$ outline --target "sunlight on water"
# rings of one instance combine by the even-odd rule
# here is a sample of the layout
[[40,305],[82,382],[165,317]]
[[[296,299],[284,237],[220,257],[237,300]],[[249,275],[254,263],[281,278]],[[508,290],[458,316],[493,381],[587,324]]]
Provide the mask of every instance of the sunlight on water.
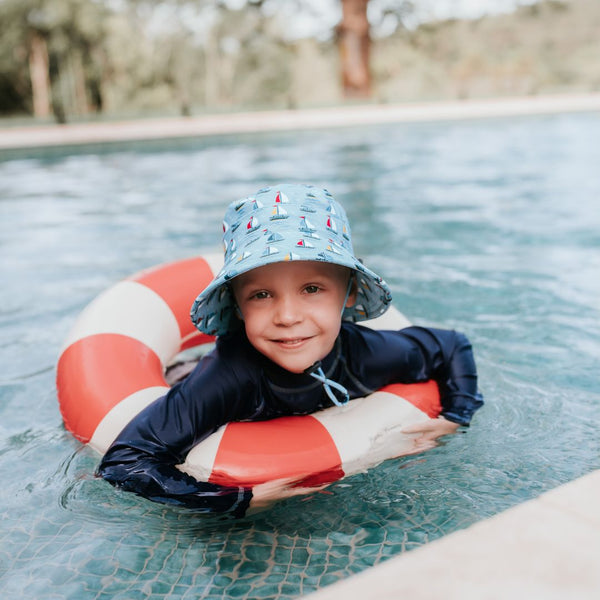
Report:
[[[0,532],[0,587],[2,598],[150,598],[295,598],[508,508],[600,466],[598,370],[600,361],[600,186],[594,154],[600,134],[600,115],[562,116],[507,120],[391,126],[180,141],[168,144],[131,144],[71,153],[47,150],[34,157],[0,161],[0,235],[1,261],[0,346],[0,476],[4,486]],[[115,490],[93,475],[98,458],[64,431],[56,401],[53,373],[62,342],[78,314],[93,297],[123,277],[155,264],[219,249],[220,222],[227,203],[277,181],[302,181],[327,187],[348,209],[356,251],[391,283],[396,306],[415,323],[463,330],[474,344],[486,403],[467,434],[454,436],[427,454],[390,461],[305,498],[290,499],[257,516],[237,521],[163,507]]]

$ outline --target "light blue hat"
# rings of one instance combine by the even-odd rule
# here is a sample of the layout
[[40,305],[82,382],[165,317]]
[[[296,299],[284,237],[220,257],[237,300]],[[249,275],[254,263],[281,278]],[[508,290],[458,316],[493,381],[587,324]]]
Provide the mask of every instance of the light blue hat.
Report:
[[355,257],[351,240],[350,227],[345,211],[329,192],[312,186],[295,184],[283,184],[261,189],[253,196],[234,202],[228,207],[223,224],[223,237],[225,252],[224,266],[216,277],[197,297],[191,309],[191,319],[199,330],[210,335],[223,335],[239,327],[241,323],[236,314],[236,304],[228,282],[236,276],[248,271],[268,264],[287,261],[319,261],[345,266],[356,272],[357,296],[354,306],[344,308],[343,320],[360,321],[379,316],[385,312],[391,302],[391,292],[383,279],[367,268]]

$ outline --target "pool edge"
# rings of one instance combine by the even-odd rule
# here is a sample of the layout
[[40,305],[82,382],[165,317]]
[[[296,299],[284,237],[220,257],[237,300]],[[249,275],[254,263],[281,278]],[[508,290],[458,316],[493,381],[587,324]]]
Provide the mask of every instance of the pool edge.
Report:
[[393,104],[345,105],[318,109],[276,110],[183,117],[174,117],[65,124],[66,125],[40,124],[0,128],[0,149],[5,150],[110,143],[120,141],[135,141],[198,137],[233,134],[328,128],[389,123],[467,120],[532,115],[543,115],[576,112],[600,112],[600,93],[551,95],[458,100],[454,101]]
[[437,598],[492,599],[526,597],[530,600],[577,599],[597,599],[600,594],[600,572],[597,561],[600,554],[600,512],[597,507],[600,496],[600,469],[462,530],[448,535],[408,553],[397,556],[377,566],[304,597],[311,600],[346,600],[353,598],[397,599],[406,595],[413,600]]

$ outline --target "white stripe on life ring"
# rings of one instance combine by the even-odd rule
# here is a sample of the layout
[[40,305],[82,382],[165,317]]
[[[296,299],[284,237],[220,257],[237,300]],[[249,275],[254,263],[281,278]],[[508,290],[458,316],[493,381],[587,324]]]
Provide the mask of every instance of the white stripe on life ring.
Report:
[[393,393],[377,391],[366,397],[356,399],[341,407],[333,407],[311,414],[327,429],[337,448],[340,455],[344,472],[348,475],[360,472],[377,465],[387,459],[409,453],[413,446],[413,436],[402,433],[403,429],[411,424],[422,422],[426,417],[423,412],[407,401]]
[[158,294],[142,284],[127,280],[116,284],[101,294],[85,308],[66,340],[64,348],[79,340],[95,334],[106,333],[121,334],[136,339],[153,350],[164,364],[179,351],[181,336],[178,323],[170,307]]
[[139,390],[125,398],[110,410],[98,425],[92,437],[89,442],[89,445],[103,455],[112,443],[127,424],[138,414],[151,403],[168,392],[170,388],[168,387],[155,386]]
[[200,481],[208,481],[213,472],[213,469],[219,447],[228,424],[222,426],[215,432],[194,447],[188,454],[185,461],[181,465],[177,465],[178,469],[194,477]]

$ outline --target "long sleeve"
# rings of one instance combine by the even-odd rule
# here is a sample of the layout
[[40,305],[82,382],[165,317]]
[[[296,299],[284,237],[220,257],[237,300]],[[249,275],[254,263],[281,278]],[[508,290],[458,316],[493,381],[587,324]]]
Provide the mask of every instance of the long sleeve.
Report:
[[243,400],[254,396],[244,393],[251,384],[239,385],[239,370],[223,369],[223,361],[209,357],[204,359],[187,379],[173,387],[168,394],[152,403],[126,426],[105,454],[98,468],[98,474],[117,487],[134,492],[153,501],[184,506],[204,512],[231,513],[237,516],[243,515],[253,494],[250,489],[225,487],[205,482],[199,482],[175,467],[183,462],[190,449],[226,422],[247,417],[252,407]]
[[359,378],[371,389],[377,389],[389,383],[415,383],[434,379],[438,385],[440,392],[443,416],[449,420],[462,425],[468,425],[475,411],[483,405],[483,399],[477,388],[477,371],[470,342],[464,334],[455,331],[420,327],[410,327],[397,331],[374,331],[361,327],[350,335],[349,354],[354,357],[350,369],[360,374]]
[[[244,335],[235,339],[218,341],[215,353],[204,358],[186,379],[172,388],[167,395],[152,403],[126,426],[104,456],[98,470],[98,474],[114,485],[158,502],[181,505],[205,512],[244,515],[252,497],[252,490],[197,481],[177,468],[194,446],[228,421],[272,418],[286,414],[307,414],[331,404],[320,386],[307,375],[289,373],[270,363],[251,347]],[[452,331],[412,327],[397,331],[376,331],[345,322],[335,347],[322,362],[327,375],[347,387],[352,398],[363,396],[390,383],[412,383],[435,379],[440,390],[443,415],[449,420],[466,426],[483,401],[477,389],[477,375],[471,346],[465,335]]]
[[464,425],[469,424],[475,411],[483,405],[483,398],[477,388],[477,372],[471,344],[464,334],[454,331],[411,327],[403,333],[412,339],[419,347],[424,359],[424,363],[431,376],[438,384],[440,391],[442,407],[442,415],[449,420]]

